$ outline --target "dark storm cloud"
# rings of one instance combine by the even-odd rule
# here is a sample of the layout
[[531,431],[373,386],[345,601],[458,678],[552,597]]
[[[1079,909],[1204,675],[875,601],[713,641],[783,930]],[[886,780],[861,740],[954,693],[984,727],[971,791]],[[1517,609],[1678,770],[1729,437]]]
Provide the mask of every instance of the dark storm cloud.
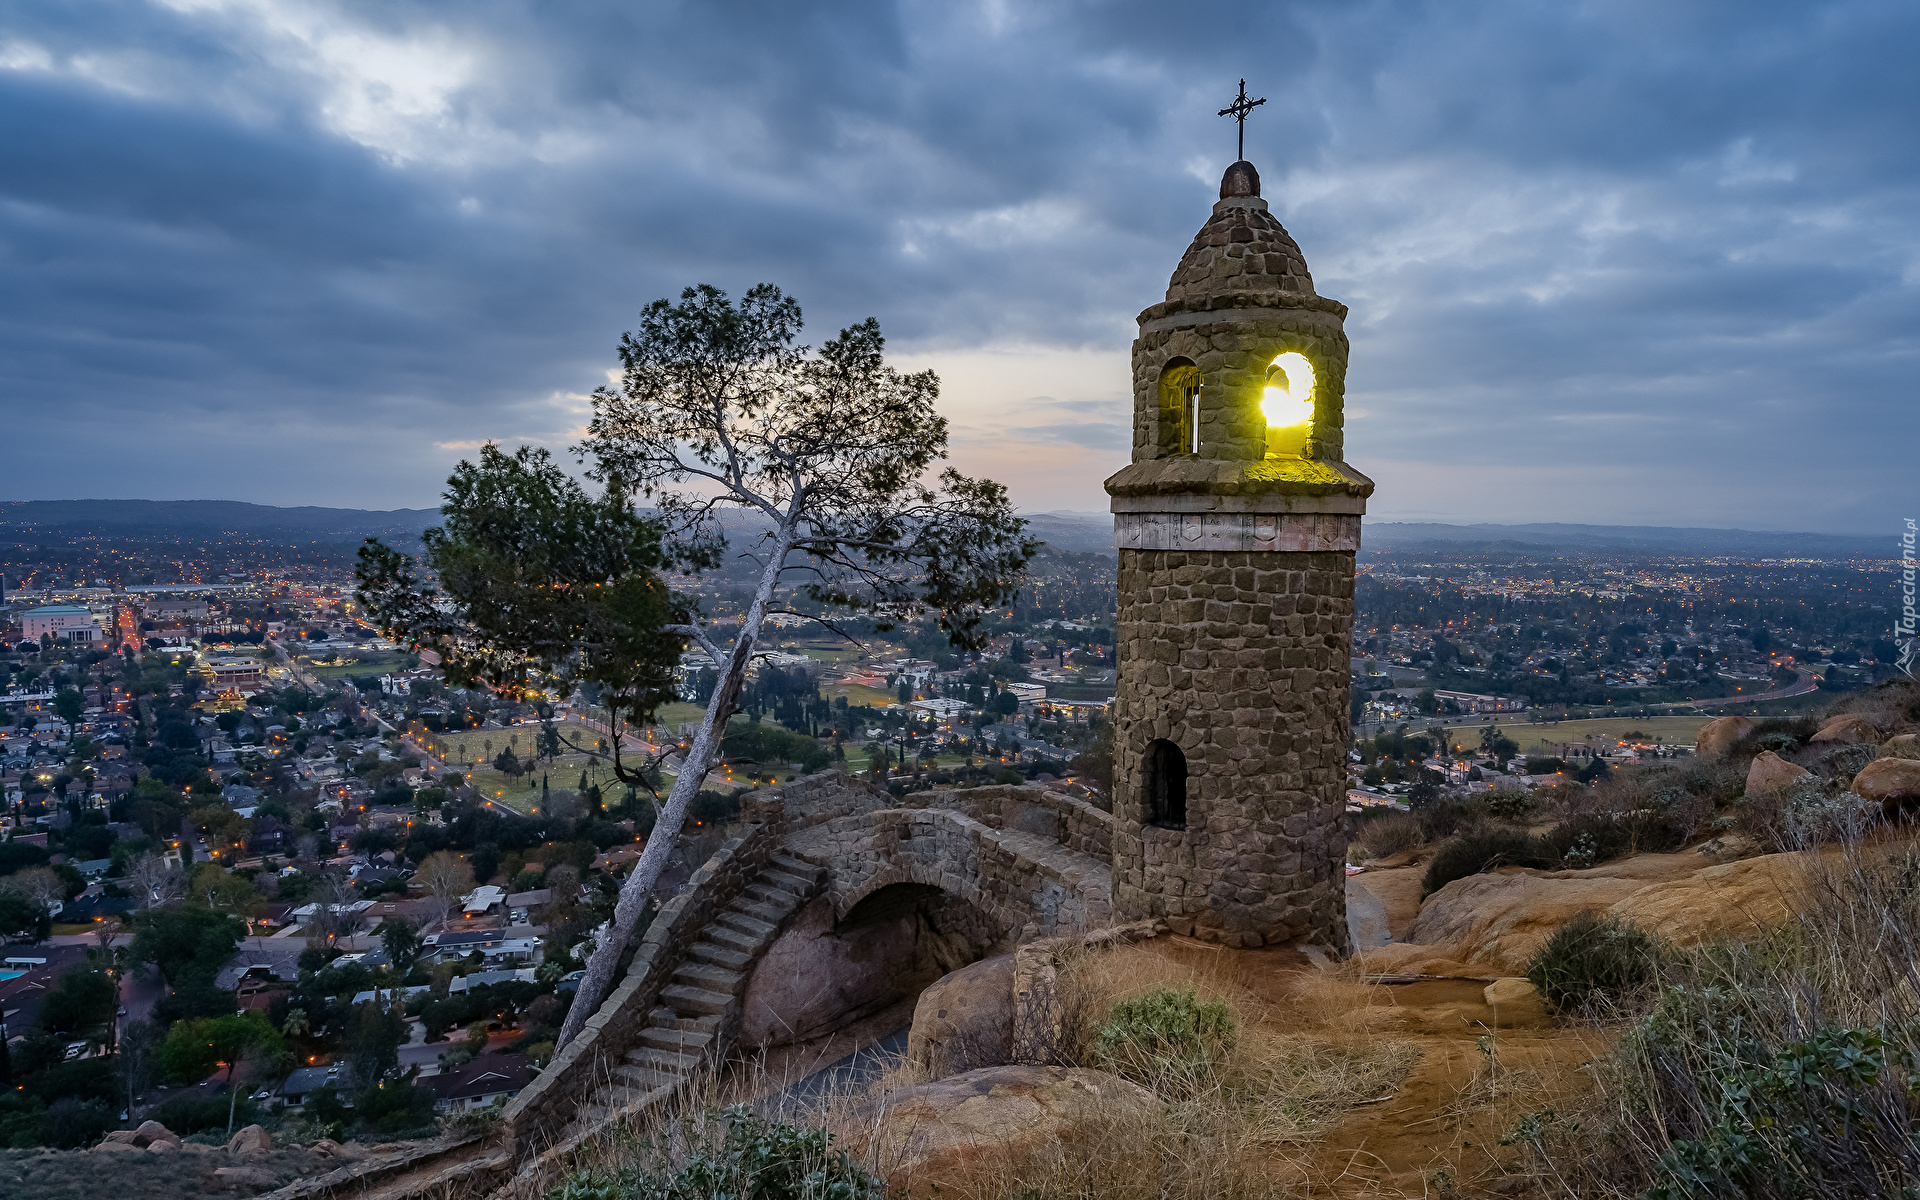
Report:
[[1770,5],[731,4],[327,3],[178,0],[0,8],[0,360],[10,432],[37,452],[13,456],[5,494],[199,496],[378,506],[426,503],[461,449],[489,436],[565,442],[637,307],[692,282],[780,282],[806,304],[814,337],[870,314],[919,359],[986,349],[1117,355],[1111,379],[1010,422],[997,437],[1083,451],[1069,497],[1055,477],[1008,480],[1039,507],[1097,508],[1097,482],[1127,442],[1125,343],[1209,205],[1232,127],[1213,116],[1241,75],[1270,100],[1249,125],[1248,151],[1326,293],[1352,305],[1349,454],[1382,478],[1377,510],[1483,519],[1529,517],[1843,529],[1878,528],[1913,443],[1915,289],[1915,10],[1898,2]]

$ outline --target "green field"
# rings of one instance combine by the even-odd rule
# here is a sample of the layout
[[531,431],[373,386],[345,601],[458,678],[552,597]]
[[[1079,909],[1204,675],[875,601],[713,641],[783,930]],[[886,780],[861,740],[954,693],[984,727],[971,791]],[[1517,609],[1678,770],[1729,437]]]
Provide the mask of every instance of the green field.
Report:
[[[1702,726],[1711,718],[1700,716],[1653,716],[1634,718],[1609,718],[1574,720],[1543,724],[1498,724],[1499,731],[1519,745],[1523,752],[1543,754],[1555,744],[1582,741],[1592,735],[1615,743],[1630,731],[1638,731],[1644,740],[1672,744],[1691,744]],[[1448,726],[1444,731],[1454,745],[1478,746],[1485,723]],[[1409,733],[1423,732],[1417,725]]]
[[301,666],[315,677],[324,680],[334,680],[357,675],[378,675],[405,668],[409,656],[399,652],[368,651],[364,652],[349,652],[342,656],[355,659],[354,664],[341,666],[321,666],[306,658],[299,659]]
[[822,696],[831,700],[845,695],[850,706],[885,707],[898,705],[897,694],[862,685],[842,683],[822,684],[821,691]]
[[[551,762],[542,758],[537,764],[528,763],[533,772],[515,780],[491,768],[492,759],[508,748],[525,763],[533,757],[537,746],[538,725],[527,725],[498,730],[473,730],[431,735],[431,744],[446,753],[445,765],[462,769],[470,774],[470,783],[482,797],[506,803],[523,812],[538,802],[538,778],[546,774],[553,788],[575,789],[582,772],[587,772],[604,787],[610,786],[607,760],[602,756],[596,770],[583,753],[568,751]],[[562,737],[584,746],[596,746],[605,734],[583,723],[567,721],[557,725]]]

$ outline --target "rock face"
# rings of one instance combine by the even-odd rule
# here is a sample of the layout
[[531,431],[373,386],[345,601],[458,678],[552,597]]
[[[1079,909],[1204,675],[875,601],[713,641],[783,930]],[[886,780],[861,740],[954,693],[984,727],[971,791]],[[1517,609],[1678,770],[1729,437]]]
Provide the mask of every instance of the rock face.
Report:
[[1756,726],[1755,721],[1743,716],[1725,716],[1709,722],[1699,730],[1696,741],[1696,756],[1704,759],[1723,757],[1732,745],[1748,735]]
[[272,1139],[263,1127],[255,1124],[246,1126],[234,1134],[226,1146],[227,1152],[243,1156],[266,1153],[272,1149]]
[[1781,758],[1773,751],[1763,751],[1753,759],[1746,782],[1746,792],[1750,795],[1779,793],[1801,782],[1812,778],[1812,773]]
[[1893,757],[1909,759],[1920,759],[1920,735],[1908,733],[1894,736],[1882,744],[1883,752]]
[[881,1009],[978,957],[995,943],[994,931],[967,902],[920,885],[897,885],[877,891],[838,922],[831,899],[823,896],[806,906],[754,967],[743,1002],[740,1042],[749,1046],[771,1046],[810,1039]]
[[1813,743],[1873,743],[1879,741],[1879,731],[1869,722],[1857,716],[1842,715],[1829,720],[1809,739]]
[[1474,875],[1448,884],[1427,900],[1405,941],[1359,954],[1364,974],[1408,972],[1480,977],[1524,975],[1529,960],[1563,922],[1582,911],[1595,911],[1628,919],[1661,939],[1683,945],[1768,927],[1788,918],[1798,881],[1794,855],[1774,854],[1703,868],[1697,855],[1646,855],[1587,871],[1521,872]]
[[981,1170],[1018,1176],[1022,1165],[1110,1122],[1124,1122],[1153,1113],[1158,1103],[1149,1091],[1107,1073],[1088,1069],[1015,1065],[976,1069],[946,1079],[889,1092],[842,1120],[839,1136],[849,1144],[874,1144],[891,1186],[915,1195],[952,1188],[956,1179]]
[[907,1059],[934,1081],[976,1069],[1009,1063],[1012,1055],[1014,955],[1003,955],[983,960],[942,977],[923,992],[916,1005],[907,1048]]
[[158,1121],[147,1120],[133,1131],[129,1139],[134,1145],[144,1148],[148,1148],[157,1143],[169,1143],[177,1149],[181,1141],[179,1137]]
[[1920,805],[1920,760],[1904,758],[1883,758],[1871,762],[1856,775],[1851,786],[1852,791],[1864,799],[1881,803],[1888,815]]

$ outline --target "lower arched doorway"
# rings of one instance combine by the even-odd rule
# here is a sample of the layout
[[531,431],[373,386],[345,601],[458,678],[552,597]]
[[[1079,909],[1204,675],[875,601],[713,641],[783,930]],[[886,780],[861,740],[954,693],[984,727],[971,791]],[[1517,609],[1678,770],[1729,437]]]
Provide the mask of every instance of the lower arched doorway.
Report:
[[983,909],[963,898],[924,883],[900,882],[880,887],[859,900],[841,918],[830,898],[821,896],[804,909],[756,965],[744,999],[739,1044],[745,1047],[773,1047],[814,1041],[861,1023],[907,1023],[913,1001],[933,980],[978,960],[1011,949],[1012,939]]

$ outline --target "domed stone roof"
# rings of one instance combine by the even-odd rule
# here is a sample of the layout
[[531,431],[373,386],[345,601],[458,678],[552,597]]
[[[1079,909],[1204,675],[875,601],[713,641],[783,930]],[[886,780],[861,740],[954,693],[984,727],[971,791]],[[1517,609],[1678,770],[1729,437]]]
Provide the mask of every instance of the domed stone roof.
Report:
[[1173,274],[1166,296],[1167,302],[1185,302],[1184,306],[1212,297],[1258,293],[1284,293],[1302,297],[1314,295],[1312,279],[1298,245],[1270,213],[1266,202],[1259,197],[1259,178],[1251,163],[1232,163],[1223,176],[1220,201],[1183,256]]

